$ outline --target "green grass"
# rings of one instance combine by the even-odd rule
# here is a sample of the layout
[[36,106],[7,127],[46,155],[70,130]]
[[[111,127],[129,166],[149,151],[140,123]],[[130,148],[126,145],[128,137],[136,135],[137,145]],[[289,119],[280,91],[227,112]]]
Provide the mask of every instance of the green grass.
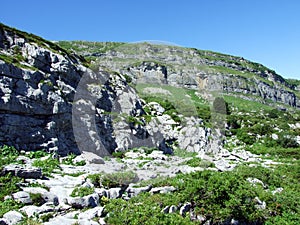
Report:
[[185,150],[178,148],[176,148],[176,150],[175,148],[173,152],[175,157],[176,156],[183,158],[195,157],[197,154],[196,152],[189,152]]
[[33,166],[41,168],[42,170],[43,175],[47,176],[51,176],[52,173],[56,170],[61,170],[60,164],[58,159],[52,158],[50,155],[46,160],[36,159],[32,164]]
[[109,174],[104,173],[96,174],[92,174],[87,177],[90,179],[91,179],[92,183],[97,187],[111,188],[116,187],[122,187],[131,183],[136,182],[138,178],[136,174],[134,172],[130,171],[127,171],[123,172],[117,172]]
[[195,157],[181,164],[186,165],[188,165],[192,167],[200,167],[205,168],[214,167],[214,164],[210,162],[197,157]]
[[86,165],[86,162],[83,160],[76,162],[74,160],[76,157],[76,155],[72,153],[70,154],[62,160],[62,164],[77,166],[82,166]]
[[70,196],[73,197],[82,197],[87,196],[94,193],[94,188],[88,187],[75,187],[72,192]]
[[[136,87],[138,94],[148,102],[155,101],[164,106],[164,102],[168,101],[173,105],[175,112],[181,114],[185,116],[196,116],[199,114],[199,110],[204,110],[204,111],[208,110],[208,103],[204,100],[196,95],[194,90],[190,90],[182,88],[175,87],[168,85],[143,84],[137,84]],[[146,88],[152,88],[166,91],[171,94],[154,93],[152,94],[144,92]],[[168,113],[171,115],[172,112]]]
[[238,108],[239,111],[256,111],[258,112],[262,110],[270,110],[274,108],[265,104],[254,101],[247,100],[240,98],[234,96],[224,95],[224,98],[227,103],[231,105],[231,107],[235,107]]

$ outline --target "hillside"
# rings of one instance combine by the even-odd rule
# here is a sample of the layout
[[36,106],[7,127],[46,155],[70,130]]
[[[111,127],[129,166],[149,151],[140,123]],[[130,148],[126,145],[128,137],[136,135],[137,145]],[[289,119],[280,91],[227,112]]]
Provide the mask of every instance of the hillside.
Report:
[[213,52],[175,46],[168,46],[145,43],[130,44],[109,42],[105,43],[77,41],[71,42],[51,42],[0,23],[0,224],[96,224],[180,224],[225,225],[233,224],[248,225],[290,224],[295,225],[300,223],[300,121],[299,80],[287,80],[262,65],[239,57]]
[[131,44],[119,43],[104,43],[77,41],[71,42],[61,41],[57,43],[63,47],[82,55],[88,58],[98,65],[107,67],[124,75],[132,78],[134,83],[147,83],[168,84],[172,86],[182,87],[207,91],[215,90],[225,94],[238,95],[238,97],[249,99],[267,104],[276,103],[279,105],[283,104],[298,108],[300,107],[298,84],[290,80],[286,80],[275,72],[258,63],[251,62],[241,57],[232,56],[214,52],[182,47],[158,45],[147,43],[135,43]]

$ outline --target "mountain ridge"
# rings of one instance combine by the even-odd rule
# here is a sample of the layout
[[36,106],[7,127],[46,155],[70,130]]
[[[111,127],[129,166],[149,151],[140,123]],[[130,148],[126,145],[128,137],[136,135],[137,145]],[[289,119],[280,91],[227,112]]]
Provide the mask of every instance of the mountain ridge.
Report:
[[[191,87],[195,89],[199,88],[198,82],[210,82],[205,80],[215,76],[211,82],[215,82],[215,80],[220,80],[227,83],[219,84],[223,86],[221,91],[238,92],[244,92],[247,94],[251,94],[277,102],[281,102],[289,105],[293,107],[299,107],[299,94],[297,82],[283,78],[275,72],[258,63],[254,63],[241,57],[233,56],[220,53],[176,46],[171,46],[155,45],[147,43],[128,44],[124,43],[108,42],[87,42],[81,41],[67,42],[63,41],[57,43],[61,46],[74,51],[88,58],[101,66],[107,67],[120,73],[126,76],[131,76],[134,80],[137,75],[129,71],[131,69],[138,70],[155,70],[158,66],[163,66],[165,74],[160,76],[166,76],[166,70],[172,77],[169,82],[172,85]],[[255,91],[237,87],[239,86],[248,86],[252,81]],[[154,63],[154,67],[149,69],[149,65],[143,68],[135,68],[139,66],[143,67],[142,63]],[[187,83],[178,82],[178,79],[186,79]],[[278,95],[278,92],[284,92],[284,96]],[[207,86],[207,89],[215,88]],[[154,75],[151,79],[156,79]],[[269,93],[264,90],[270,90]],[[193,84],[189,84],[190,80]]]

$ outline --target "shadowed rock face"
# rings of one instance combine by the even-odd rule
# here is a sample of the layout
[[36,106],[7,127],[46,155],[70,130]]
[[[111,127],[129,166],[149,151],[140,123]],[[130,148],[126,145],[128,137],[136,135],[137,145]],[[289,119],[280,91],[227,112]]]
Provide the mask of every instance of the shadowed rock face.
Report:
[[[84,67],[80,65],[78,58],[70,56],[61,52],[56,52],[52,49],[41,46],[28,40],[24,36],[5,27],[1,27],[0,37],[1,43],[1,55],[4,55],[0,61],[0,117],[1,124],[0,131],[0,143],[14,146],[19,149],[28,150],[36,150],[45,149],[63,154],[67,154],[70,152],[80,153],[74,141],[72,129],[71,116],[72,102],[74,97],[75,89],[84,71]],[[18,58],[12,63],[4,59],[7,58]]]
[[55,152],[61,155],[66,155],[71,152],[78,154],[83,151],[90,151],[102,156],[109,154],[117,149],[122,150],[134,147],[142,146],[156,147],[164,140],[159,131],[153,133],[151,138],[144,124],[136,126],[128,121],[128,117],[135,117],[143,114],[142,104],[133,88],[129,87],[122,76],[101,71],[96,74],[82,65],[79,57],[67,53],[58,47],[48,46],[52,43],[41,42],[40,38],[1,25],[0,34],[1,57],[0,62],[0,145],[4,144],[14,146],[18,149],[28,151],[44,149],[51,152]]

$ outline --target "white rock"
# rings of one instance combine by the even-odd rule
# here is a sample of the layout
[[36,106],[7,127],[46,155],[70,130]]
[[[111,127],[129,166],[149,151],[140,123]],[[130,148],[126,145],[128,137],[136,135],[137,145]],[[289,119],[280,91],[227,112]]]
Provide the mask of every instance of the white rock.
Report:
[[9,225],[13,225],[19,223],[24,217],[20,212],[14,211],[10,211],[6,213],[3,216],[3,217],[7,222]]

